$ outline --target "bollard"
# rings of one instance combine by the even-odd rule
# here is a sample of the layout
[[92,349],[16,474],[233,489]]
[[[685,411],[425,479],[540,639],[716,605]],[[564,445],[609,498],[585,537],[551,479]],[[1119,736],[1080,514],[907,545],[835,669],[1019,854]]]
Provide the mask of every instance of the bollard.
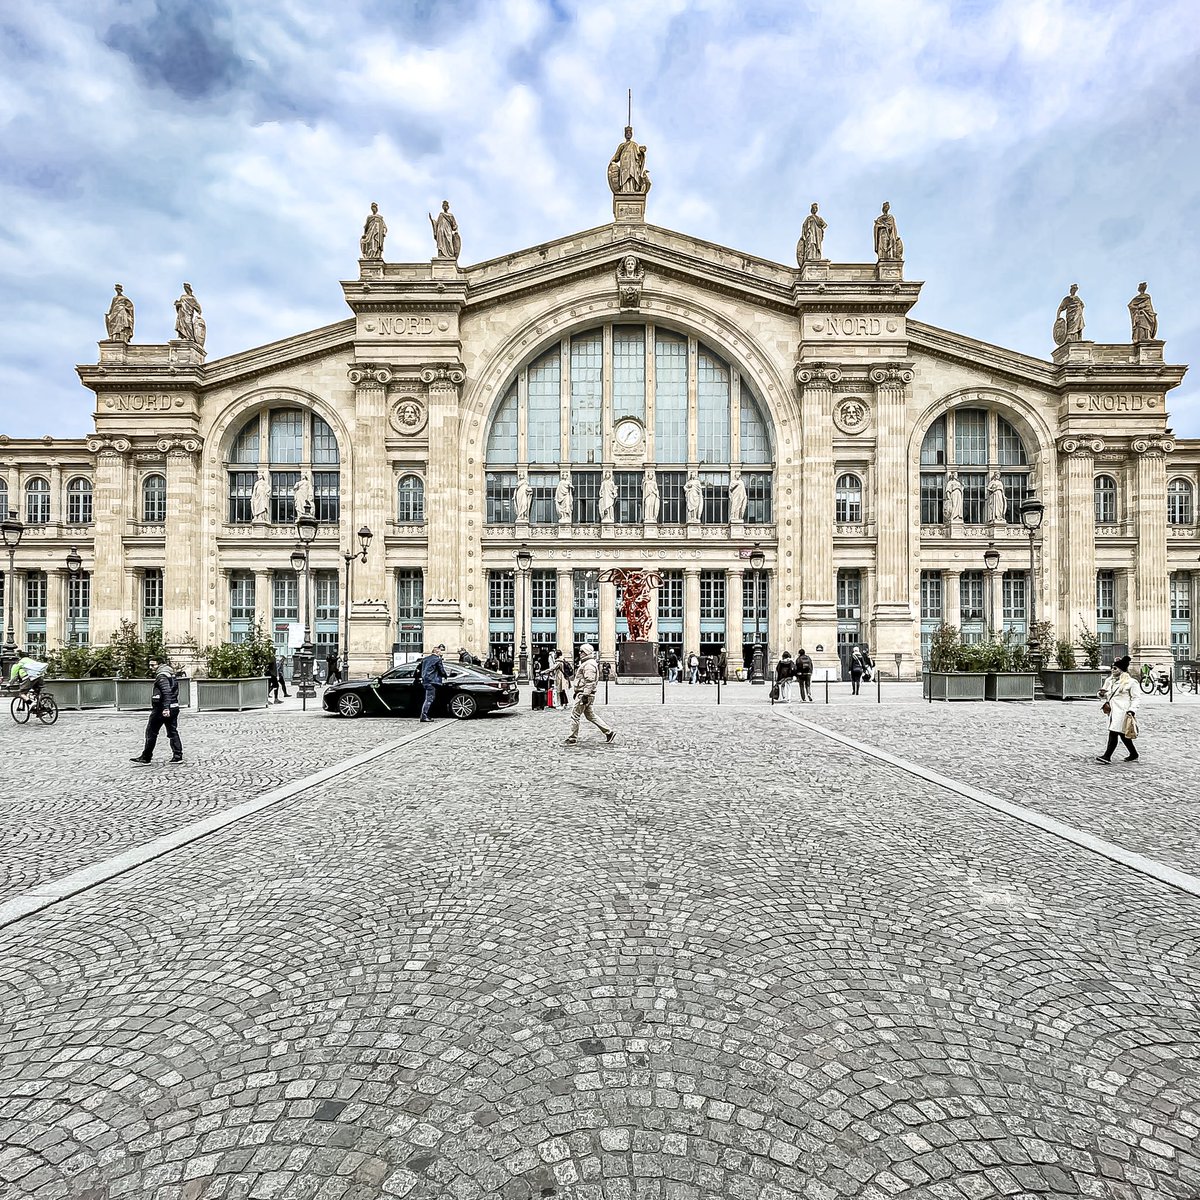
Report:
[[1173,704],[1174,694],[1174,672],[1172,669],[1169,679],[1169,685],[1168,692],[1169,702]]
[[665,691],[666,678],[664,675],[661,680],[661,687],[662,691],[661,696],[661,703],[665,706],[665,701],[666,689]]
[[878,668],[875,669],[875,674],[877,685],[877,704],[881,702],[881,674]]
[[825,670],[825,703],[829,705],[829,682],[828,669]]
[[720,691],[721,687],[721,679],[719,673],[716,678],[716,683],[717,705],[721,705],[721,695]]
[[607,707],[609,700],[608,694],[609,682],[607,676],[604,681],[605,687],[605,697],[604,702]]

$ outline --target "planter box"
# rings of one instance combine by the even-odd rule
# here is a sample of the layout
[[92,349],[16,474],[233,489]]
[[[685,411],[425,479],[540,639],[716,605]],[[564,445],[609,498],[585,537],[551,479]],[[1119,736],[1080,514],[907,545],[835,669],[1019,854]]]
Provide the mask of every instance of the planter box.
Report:
[[1099,670],[1077,669],[1044,669],[1040,672],[1042,684],[1046,697],[1060,700],[1091,699],[1095,698],[1107,673]]
[[1036,676],[1034,672],[991,672],[987,674],[986,687],[986,699],[990,701],[1033,701],[1034,691]]
[[[116,679],[115,684],[115,701],[117,709],[125,711],[149,711],[151,707],[151,699],[153,688],[153,679]],[[181,679],[177,680],[179,703],[182,710],[191,706],[191,679]]]
[[950,701],[981,701],[985,699],[985,687],[987,676],[985,672],[934,672],[926,671],[923,676],[923,696],[927,699]]
[[56,679],[46,680],[45,691],[53,696],[60,709],[85,709],[114,706],[116,702],[116,682],[114,678]]
[[197,706],[200,711],[242,710],[266,706],[268,699],[268,681],[266,677],[247,677],[234,679],[195,679],[197,694]]

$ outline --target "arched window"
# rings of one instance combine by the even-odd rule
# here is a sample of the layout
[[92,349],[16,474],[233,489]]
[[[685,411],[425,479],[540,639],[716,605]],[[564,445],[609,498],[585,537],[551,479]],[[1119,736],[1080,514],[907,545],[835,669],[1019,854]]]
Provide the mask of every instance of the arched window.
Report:
[[1095,478],[1094,487],[1094,502],[1095,524],[1100,525],[1109,525],[1117,522],[1117,488],[1115,480],[1109,475],[1100,475]]
[[38,476],[27,481],[25,488],[26,506],[26,523],[31,525],[48,523],[50,519],[50,486],[47,480]]
[[91,524],[93,520],[93,490],[91,481],[83,477],[76,477],[69,481],[67,487],[67,512],[66,519],[68,524]]
[[[503,387],[486,436],[486,524],[512,524],[515,520],[514,494],[522,474],[528,478],[530,524],[557,524],[556,490],[565,505],[564,482],[571,487],[571,526],[591,527],[599,523],[599,497],[606,467],[616,490],[613,522],[639,525],[643,518],[642,497],[658,492],[657,524],[686,524],[686,484],[694,472],[702,490],[701,523],[727,524],[731,466],[740,465],[747,496],[745,523],[767,524],[772,520],[773,438],[765,407],[728,357],[684,334],[645,325],[615,324],[574,333],[544,350]],[[643,463],[653,464],[655,488],[650,487]]]
[[1180,477],[1170,481],[1167,489],[1168,523],[1174,525],[1191,525],[1194,520],[1193,489],[1190,482]]
[[836,479],[835,496],[835,522],[839,524],[860,524],[862,520],[862,482],[855,474],[842,474]]
[[296,485],[311,484],[312,508],[319,523],[337,523],[340,511],[340,455],[337,438],[329,424],[322,417],[301,408],[281,407],[257,413],[246,422],[232,442],[227,463],[228,487],[228,521],[232,524],[251,524],[255,515],[255,488],[260,472],[267,477],[266,518],[272,523],[290,525],[296,520]]
[[144,479],[142,486],[142,519],[144,523],[159,524],[166,522],[166,479],[160,474],[151,474]]
[[410,474],[401,476],[398,482],[398,498],[397,519],[400,524],[415,524],[424,522],[424,482],[418,475]]
[[[1020,524],[1019,507],[1029,493],[1031,470],[1029,451],[1015,426],[996,408],[964,407],[953,409],[932,421],[923,438],[920,453],[920,518],[923,525],[943,525],[950,517],[945,503],[946,485],[952,474],[961,486],[963,525]],[[999,479],[1005,498],[1003,520],[995,523],[995,512],[988,489],[994,477]]]
[[8,487],[6,479],[0,478],[0,519],[7,517],[9,511],[8,504]]

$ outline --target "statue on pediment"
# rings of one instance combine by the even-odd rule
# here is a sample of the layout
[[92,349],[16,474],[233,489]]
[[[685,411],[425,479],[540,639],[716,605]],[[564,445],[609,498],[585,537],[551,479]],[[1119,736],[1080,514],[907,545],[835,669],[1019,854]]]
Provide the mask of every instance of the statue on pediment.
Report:
[[660,508],[660,495],[657,483],[656,471],[648,469],[643,474],[642,493],[643,521],[652,523],[657,522]]
[[874,220],[874,244],[878,262],[899,262],[903,260],[903,243],[899,236],[895,218],[891,215],[889,202],[883,202],[881,215]]
[[573,496],[574,490],[569,473],[563,472],[560,477],[555,493],[555,502],[559,525],[570,525],[572,518]]
[[120,341],[128,344],[132,339],[134,328],[134,306],[131,300],[123,294],[123,287],[118,282],[115,286],[115,293],[105,318],[106,328],[109,340]]
[[990,477],[987,489],[987,508],[989,521],[998,524],[1006,523],[1008,502],[1007,494],[999,472],[993,472]]
[[615,194],[646,194],[652,185],[649,175],[645,168],[646,146],[640,145],[633,139],[633,126],[627,125],[624,130],[625,139],[617,148],[608,166],[608,180],[610,188]]
[[962,523],[964,504],[964,488],[956,472],[950,471],[944,487],[945,521],[950,524]]
[[1157,314],[1153,308],[1151,298],[1147,291],[1147,282],[1141,282],[1138,287],[1138,292],[1128,305],[1132,326],[1132,342],[1137,342],[1157,339]]
[[175,330],[179,338],[193,344],[199,348],[203,348],[206,332],[206,328],[199,301],[194,295],[190,283],[184,282],[183,293],[175,303],[176,315]]
[[533,492],[526,475],[522,474],[519,478],[513,493],[513,502],[516,520],[520,522],[527,522],[529,518],[533,496]]
[[449,200],[443,200],[441,210],[436,218],[429,214],[438,258],[457,260],[461,251],[461,239],[456,219],[450,211]]
[[697,475],[693,472],[688,477],[684,487],[684,495],[686,511],[686,517],[688,521],[699,521],[703,512],[704,494],[703,487]]
[[314,513],[314,490],[311,476],[306,472],[301,472],[300,477],[293,489],[296,516]]
[[1072,283],[1068,295],[1060,302],[1053,329],[1054,342],[1059,345],[1082,340],[1084,325],[1084,302],[1078,295],[1078,284]]
[[811,206],[810,213],[803,223],[801,236],[797,244],[796,251],[798,265],[802,266],[808,262],[821,260],[823,256],[823,239],[828,223],[818,215],[818,204],[814,202]]
[[611,522],[614,518],[615,507],[618,494],[614,479],[610,470],[605,470],[599,486],[598,501],[600,518],[603,523]]
[[740,523],[744,521],[748,500],[747,489],[739,471],[735,472],[731,478],[728,490],[729,510],[729,519],[731,523]]
[[270,502],[270,482],[265,471],[260,470],[253,486],[251,496],[251,513],[253,522],[267,521]]
[[379,213],[377,203],[372,203],[370,207],[371,211],[364,225],[363,233],[360,239],[360,255],[362,259],[381,260],[383,256],[383,249],[387,228],[383,217]]

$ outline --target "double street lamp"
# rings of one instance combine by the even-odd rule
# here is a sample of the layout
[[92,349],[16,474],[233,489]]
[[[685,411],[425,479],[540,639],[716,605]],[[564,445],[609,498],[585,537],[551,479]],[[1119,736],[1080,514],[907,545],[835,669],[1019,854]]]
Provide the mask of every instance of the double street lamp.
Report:
[[1021,522],[1029,539],[1030,556],[1028,609],[1029,613],[1029,633],[1027,638],[1035,671],[1040,665],[1040,644],[1034,640],[1034,627],[1036,623],[1036,596],[1034,540],[1044,516],[1044,504],[1031,492],[1021,504],[1019,511]]
[[754,572],[754,591],[755,639],[752,653],[751,674],[750,683],[760,685],[764,684],[764,656],[760,633],[760,580],[765,560],[765,556],[756,544],[750,556],[751,567]]
[[530,682],[525,623],[526,577],[531,567],[533,556],[524,543],[514,556],[521,576],[520,641],[517,682]]
[[353,561],[357,559],[365,564],[367,558],[368,548],[373,536],[370,528],[364,525],[357,533],[360,546],[359,551],[345,550],[342,555],[345,565],[343,609],[344,607],[344,621],[341,666],[341,677],[343,682],[348,678],[349,656],[348,658],[351,582]]
[[6,681],[10,671],[19,656],[14,636],[13,609],[14,575],[14,565],[15,553],[23,536],[24,526],[16,512],[10,511],[0,523],[0,535],[8,554],[8,568],[5,578],[5,595],[7,607],[7,629],[6,640],[0,655],[0,672]]
[[295,665],[299,673],[299,684],[298,693],[306,707],[306,701],[316,695],[313,679],[313,666],[315,651],[311,638],[311,630],[309,606],[309,548],[317,533],[318,523],[314,516],[306,512],[296,517],[296,530],[299,543],[290,556],[291,566],[298,576],[303,573],[303,603],[304,641],[294,657]]
[[[66,563],[69,574],[68,595],[68,611],[70,644],[73,648],[76,643],[76,612],[79,606],[78,580],[82,569],[82,559],[73,545],[66,559]],[[74,597],[70,594],[75,591]]]

